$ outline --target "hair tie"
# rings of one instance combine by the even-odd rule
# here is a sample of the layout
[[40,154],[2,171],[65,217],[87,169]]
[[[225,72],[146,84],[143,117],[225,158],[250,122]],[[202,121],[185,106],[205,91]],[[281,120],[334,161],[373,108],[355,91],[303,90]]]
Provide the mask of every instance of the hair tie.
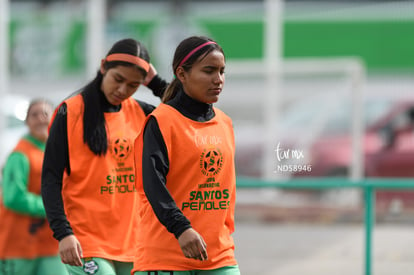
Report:
[[149,63],[145,60],[139,57],[133,55],[120,53],[113,53],[115,54],[111,54],[106,57],[106,61],[110,62],[113,61],[121,61],[131,63],[136,65],[142,68],[147,72],[149,71],[150,67]]
[[217,44],[217,43],[213,41],[209,41],[207,42],[206,42],[200,45],[194,49],[184,57],[182,61],[180,62],[179,66],[182,66],[186,60],[187,60],[196,52],[202,48],[210,44]]

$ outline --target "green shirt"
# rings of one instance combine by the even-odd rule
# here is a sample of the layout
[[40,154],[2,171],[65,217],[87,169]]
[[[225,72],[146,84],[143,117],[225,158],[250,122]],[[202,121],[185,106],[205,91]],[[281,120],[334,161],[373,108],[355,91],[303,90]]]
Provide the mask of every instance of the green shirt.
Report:
[[[28,184],[30,165],[28,158],[22,152],[12,152],[9,156],[5,164],[3,172],[2,193],[3,202],[6,208],[22,214],[37,217],[46,217],[41,195],[29,192],[28,189]],[[29,135],[25,135],[23,138],[31,143],[44,152],[45,148],[45,143],[42,142]]]

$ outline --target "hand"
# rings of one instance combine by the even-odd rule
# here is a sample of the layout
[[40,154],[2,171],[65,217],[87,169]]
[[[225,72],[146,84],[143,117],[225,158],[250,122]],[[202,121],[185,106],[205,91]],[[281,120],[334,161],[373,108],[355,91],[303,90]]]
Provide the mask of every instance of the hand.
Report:
[[59,243],[59,252],[61,259],[61,261],[65,264],[67,264],[75,266],[81,266],[83,265],[81,259],[83,257],[81,245],[77,239],[74,235],[69,235],[61,240]]
[[147,86],[151,81],[154,77],[156,74],[157,76],[157,72],[154,66],[150,63],[150,68],[144,81],[143,85]]
[[179,236],[178,241],[183,253],[187,258],[191,258],[196,259],[201,261],[209,259],[208,258],[207,252],[206,248],[207,246],[200,234],[193,229],[191,228],[190,228],[186,230]]

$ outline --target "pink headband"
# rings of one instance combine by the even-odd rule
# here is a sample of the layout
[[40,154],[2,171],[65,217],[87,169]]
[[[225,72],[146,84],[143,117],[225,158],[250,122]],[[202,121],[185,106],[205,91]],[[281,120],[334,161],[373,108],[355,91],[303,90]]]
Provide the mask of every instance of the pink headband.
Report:
[[106,57],[106,61],[110,62],[111,61],[121,61],[131,63],[136,65],[142,68],[147,72],[149,71],[150,67],[149,63],[143,59],[139,57],[132,55],[128,54],[116,53],[115,54],[111,54]]
[[182,61],[180,62],[179,66],[182,66],[186,60],[187,60],[196,52],[205,46],[211,44],[215,44],[217,43],[213,41],[209,41],[207,42],[206,42],[200,45],[194,49],[184,57]]

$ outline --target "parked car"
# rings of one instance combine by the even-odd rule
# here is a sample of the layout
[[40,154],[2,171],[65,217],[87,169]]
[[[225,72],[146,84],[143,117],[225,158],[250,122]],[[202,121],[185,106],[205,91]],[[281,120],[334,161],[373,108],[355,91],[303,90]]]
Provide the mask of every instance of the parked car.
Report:
[[[384,145],[379,149],[366,155],[365,169],[367,177],[386,178],[414,178],[414,102],[404,102],[399,107],[388,119],[385,119],[379,124],[381,128],[379,128],[384,138]],[[389,209],[396,205],[400,205],[399,207],[414,209],[414,190],[391,190],[376,190],[377,205],[379,209]]]
[[[382,178],[386,177],[393,178],[414,178],[414,99],[381,98],[365,102],[365,124],[362,142],[364,169],[364,176],[369,177]],[[351,121],[349,114],[342,112],[345,108],[330,114],[332,118],[325,126],[321,134],[312,142],[307,150],[296,146],[295,139],[307,133],[305,129],[302,133],[289,122],[293,134],[287,135],[289,128],[285,128],[285,135],[281,142],[286,150],[304,149],[302,154],[308,157],[301,162],[295,163],[303,169],[292,171],[282,171],[286,173],[291,172],[290,177],[349,177],[352,154],[352,148],[351,135],[349,130]],[[238,147],[236,151],[236,167],[239,175],[256,177],[260,176],[262,166],[263,146],[261,135],[252,136],[253,142],[245,143],[243,147]],[[378,209],[388,210],[395,206],[414,209],[414,190],[376,190],[377,205]],[[258,125],[253,127],[258,131]]]
[[[412,169],[414,158],[414,132],[410,130],[414,123],[414,101],[404,101],[391,102],[389,110],[376,120],[368,124],[364,132],[362,144],[364,163],[364,175],[368,177],[414,177],[414,169]],[[328,134],[320,138],[312,145],[310,150],[312,170],[294,174],[294,176],[345,176],[349,175],[352,153],[352,146],[350,134]]]
[[[287,164],[307,168],[288,171],[275,171],[275,173],[282,173],[286,176],[303,177],[348,176],[352,157],[350,102],[345,100],[337,100],[336,105],[330,102],[311,103],[307,100],[293,106],[281,115],[275,132],[278,133],[278,138],[271,147],[264,149],[264,129],[258,125],[250,125],[246,127],[235,126],[236,140],[236,168],[239,176],[260,177],[263,166],[263,160],[264,150],[270,150],[265,153],[276,151],[278,144],[285,154],[301,151],[303,158],[299,159],[287,158],[280,160],[275,157],[274,167]],[[364,128],[363,143],[364,155],[374,152],[382,147],[384,142],[383,132],[380,132],[382,125],[386,125],[386,119],[394,113],[393,109],[399,109],[398,102],[388,97],[373,98],[369,97],[364,102]]]

